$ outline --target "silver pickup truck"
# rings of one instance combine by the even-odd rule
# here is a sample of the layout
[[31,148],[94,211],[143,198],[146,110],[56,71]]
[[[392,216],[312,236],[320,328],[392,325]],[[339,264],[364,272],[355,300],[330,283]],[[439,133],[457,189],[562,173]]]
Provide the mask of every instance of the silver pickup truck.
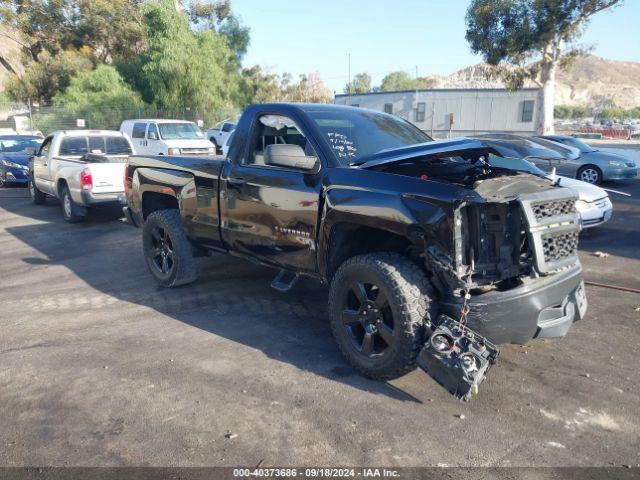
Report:
[[44,139],[40,149],[32,158],[29,165],[29,190],[34,204],[44,204],[48,195],[60,199],[65,220],[71,223],[80,221],[86,216],[88,207],[100,205],[107,206],[119,206],[125,204],[123,177],[127,159],[133,152],[131,143],[125,135],[117,131],[95,130],[56,131]]

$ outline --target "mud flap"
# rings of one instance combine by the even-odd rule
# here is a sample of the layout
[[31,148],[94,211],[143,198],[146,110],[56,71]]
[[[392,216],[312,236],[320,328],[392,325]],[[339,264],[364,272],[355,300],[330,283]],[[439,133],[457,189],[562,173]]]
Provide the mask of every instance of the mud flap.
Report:
[[473,394],[477,394],[480,383],[484,380],[489,369],[496,361],[500,351],[485,338],[449,317],[445,315],[439,315],[437,326],[432,332],[424,347],[420,352],[417,361],[418,366],[437,382],[453,395],[460,400],[469,401]]

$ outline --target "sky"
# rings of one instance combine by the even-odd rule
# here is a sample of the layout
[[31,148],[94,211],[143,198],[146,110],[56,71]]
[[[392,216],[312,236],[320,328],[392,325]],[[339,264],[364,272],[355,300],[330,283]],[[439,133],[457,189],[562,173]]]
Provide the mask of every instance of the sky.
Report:
[[[480,62],[481,58],[472,54],[465,39],[465,13],[469,2],[464,0],[232,0],[232,9],[251,30],[251,41],[243,66],[261,65],[273,73],[289,72],[296,76],[303,73],[318,72],[330,90],[341,93],[349,77],[349,53],[351,58],[351,75],[365,71],[372,75],[374,85],[379,84],[386,73],[403,69],[413,76],[417,67],[419,76],[438,74],[447,75],[460,69]],[[593,54],[615,60],[640,61],[640,0],[627,0],[621,7],[596,14],[580,42],[594,47]]]

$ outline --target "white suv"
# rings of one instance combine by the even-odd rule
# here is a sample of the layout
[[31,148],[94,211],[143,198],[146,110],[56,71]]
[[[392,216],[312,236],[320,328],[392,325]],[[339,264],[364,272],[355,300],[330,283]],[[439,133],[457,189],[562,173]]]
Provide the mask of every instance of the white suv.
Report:
[[201,129],[193,122],[177,120],[151,119],[135,119],[124,121],[121,125],[120,129],[132,142],[135,154],[148,155],[215,155],[216,151]]

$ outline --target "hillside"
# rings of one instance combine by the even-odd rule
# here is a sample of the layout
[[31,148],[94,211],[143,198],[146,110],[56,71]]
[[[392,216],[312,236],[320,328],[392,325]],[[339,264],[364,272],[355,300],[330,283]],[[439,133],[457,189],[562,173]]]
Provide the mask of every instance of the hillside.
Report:
[[[555,101],[556,105],[585,105],[591,107],[610,107],[631,108],[640,106],[640,63],[616,61],[594,56],[586,56],[579,59],[568,68],[559,72],[557,79],[556,97]],[[438,88],[494,88],[504,86],[499,80],[488,80],[486,65],[478,64],[458,71],[446,77],[439,77]]]
[[12,69],[19,72],[24,71],[20,61],[20,49],[18,43],[10,38],[16,33],[7,30],[6,26],[0,25],[0,91],[3,90],[4,79],[10,71]]

